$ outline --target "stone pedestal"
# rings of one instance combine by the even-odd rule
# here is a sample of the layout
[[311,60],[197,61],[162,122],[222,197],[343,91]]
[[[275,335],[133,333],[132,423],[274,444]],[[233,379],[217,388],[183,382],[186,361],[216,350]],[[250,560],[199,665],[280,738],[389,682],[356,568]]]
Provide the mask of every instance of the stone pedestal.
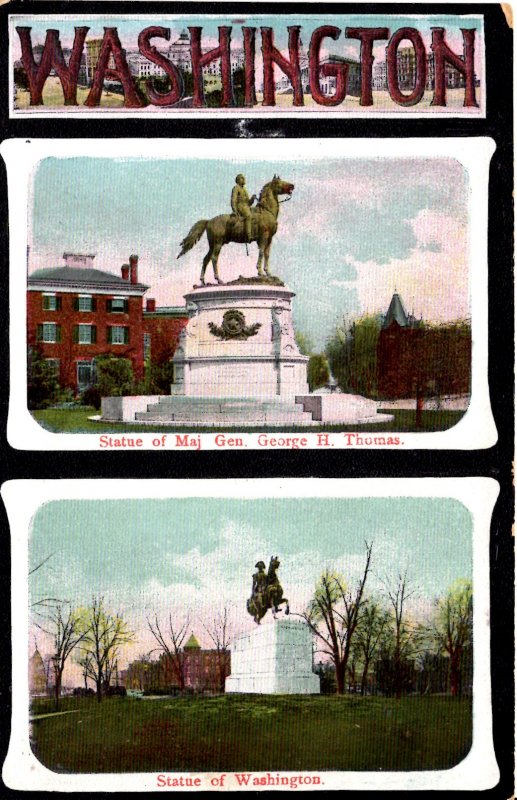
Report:
[[172,396],[236,398],[289,398],[294,402],[295,395],[308,395],[307,372],[308,357],[299,353],[292,322],[291,303],[294,293],[286,287],[265,283],[241,283],[197,288],[184,296],[190,319],[181,335],[173,360],[175,368],[175,381],[171,389]]
[[312,635],[307,624],[284,617],[261,625],[234,640],[231,645],[231,674],[226,678],[225,689],[227,693],[282,694],[320,694],[320,678],[312,672]]

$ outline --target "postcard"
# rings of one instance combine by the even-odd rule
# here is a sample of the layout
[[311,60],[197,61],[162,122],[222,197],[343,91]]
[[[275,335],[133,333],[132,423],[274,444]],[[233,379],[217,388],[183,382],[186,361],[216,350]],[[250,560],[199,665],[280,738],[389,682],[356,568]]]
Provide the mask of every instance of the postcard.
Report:
[[8,140],[0,148],[7,165],[11,227],[11,345],[12,382],[8,424],[8,442],[20,449],[162,450],[423,448],[472,449],[491,447],[497,438],[490,405],[488,378],[487,216],[489,163],[495,147],[491,138],[403,139],[318,139],[251,139],[69,140]]
[[13,709],[11,743],[3,769],[4,782],[13,789],[60,791],[224,791],[378,789],[484,790],[497,785],[499,773],[492,738],[490,655],[489,530],[499,484],[488,478],[461,479],[130,481],[99,480],[11,481],[1,488],[10,523],[13,560]]

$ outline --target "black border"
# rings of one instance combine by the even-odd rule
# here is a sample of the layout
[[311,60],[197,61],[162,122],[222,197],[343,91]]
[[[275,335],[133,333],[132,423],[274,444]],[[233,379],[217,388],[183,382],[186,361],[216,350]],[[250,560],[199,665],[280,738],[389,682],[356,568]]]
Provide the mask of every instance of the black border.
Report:
[[[358,138],[460,136],[470,137],[491,136],[497,145],[490,167],[488,256],[489,264],[489,383],[492,406],[499,441],[490,449],[474,451],[433,450],[375,451],[351,450],[274,452],[253,451],[252,459],[246,451],[185,453],[24,452],[11,448],[6,439],[7,406],[9,394],[8,213],[5,167],[0,159],[0,260],[2,264],[0,303],[0,424],[1,445],[0,482],[18,478],[144,478],[289,477],[430,477],[489,476],[499,481],[500,494],[493,514],[490,543],[491,590],[492,682],[494,744],[501,775],[499,785],[482,793],[491,798],[509,798],[513,792],[513,684],[513,592],[514,558],[512,537],[513,501],[512,461],[514,453],[513,398],[514,394],[513,211],[513,35],[499,4],[410,4],[245,3],[246,14],[317,14],[330,20],[335,14],[484,14],[486,55],[486,119],[474,118],[372,119],[248,118],[247,129],[253,136],[266,138],[275,133],[288,137],[353,137]],[[0,138],[99,138],[173,137],[236,138],[238,119],[44,119],[8,119],[8,14],[152,14],[158,21],[161,14],[177,13],[237,15],[244,10],[239,3],[145,2],[48,2],[44,0],[15,0],[0,8]],[[9,566],[9,528],[2,508],[0,544],[2,588],[2,625],[0,688],[0,759],[4,759],[8,743],[10,717]],[[418,798],[448,797],[449,792],[417,792]],[[2,784],[2,797],[13,797],[23,794]],[[379,792],[348,792],[361,797]],[[55,796],[47,792],[37,792],[37,796]],[[461,792],[477,798],[479,792]]]

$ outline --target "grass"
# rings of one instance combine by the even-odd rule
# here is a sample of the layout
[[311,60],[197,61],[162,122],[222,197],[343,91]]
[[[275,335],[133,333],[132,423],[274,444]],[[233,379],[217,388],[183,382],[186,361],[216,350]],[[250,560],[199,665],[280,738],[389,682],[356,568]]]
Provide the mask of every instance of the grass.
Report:
[[[228,426],[221,428],[212,427],[168,425],[153,426],[136,424],[93,422],[87,418],[101,412],[89,407],[78,407],[70,409],[57,409],[52,408],[30,412],[35,420],[46,430],[51,432],[68,433],[151,433],[155,430],[160,433],[190,431],[202,432],[235,431],[243,432],[250,431],[257,432],[274,430],[271,426],[263,425],[251,428],[243,426],[233,428]],[[332,431],[339,432],[389,432],[430,432],[447,430],[455,425],[466,412],[460,411],[422,411],[421,425],[417,428],[415,411],[395,409],[385,411],[394,415],[394,422],[388,423],[363,425],[359,426],[345,425],[324,425],[307,428],[291,428],[287,426],[282,428],[283,432],[297,431],[308,432]]]
[[[55,77],[49,77],[46,82],[43,91],[43,102],[44,106],[53,107],[64,107],[64,96],[59,78]],[[124,106],[124,95],[111,93],[104,90],[101,95],[100,106],[108,108],[120,108]],[[30,108],[36,108],[43,111],[43,107],[38,107],[30,106],[30,92],[18,89],[16,101],[16,108],[20,110]],[[77,99],[78,105],[82,106],[90,91],[90,87],[84,87],[78,86],[77,93]]]
[[[40,762],[56,772],[259,771],[274,770],[396,771],[446,769],[460,762],[470,750],[472,721],[470,700],[441,696],[394,698],[335,696],[277,696],[225,695],[211,698],[166,698],[150,701],[128,698],[112,698],[98,704],[95,698],[70,699],[62,703],[60,710],[79,708],[79,713],[51,716],[32,722],[32,747]],[[45,712],[41,702],[37,713]]]

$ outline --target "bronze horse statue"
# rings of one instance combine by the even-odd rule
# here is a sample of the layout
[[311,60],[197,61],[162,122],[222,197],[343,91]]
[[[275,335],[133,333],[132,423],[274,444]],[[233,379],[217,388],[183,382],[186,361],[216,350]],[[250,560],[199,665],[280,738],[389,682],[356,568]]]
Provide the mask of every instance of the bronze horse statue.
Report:
[[[269,265],[269,256],[273,237],[277,231],[280,202],[278,198],[282,195],[291,195],[295,186],[275,175],[272,180],[263,186],[256,207],[251,209],[251,241],[257,241],[259,252],[257,270],[259,276],[270,276]],[[208,239],[209,249],[203,260],[200,281],[205,286],[205,274],[208,263],[212,262],[215,280],[220,284],[224,283],[218,276],[218,259],[222,246],[231,242],[247,243],[245,220],[234,214],[223,214],[208,220],[198,220],[181,243],[181,250],[177,257],[178,259],[191,249],[200,239],[205,231]]]
[[289,602],[287,598],[283,597],[283,589],[280,583],[276,572],[280,564],[278,557],[272,555],[267,575],[261,570],[266,567],[263,562],[258,562],[256,566],[259,570],[253,577],[252,595],[247,601],[247,610],[258,625],[260,621],[264,616],[270,608],[275,619],[281,605],[286,603],[285,614],[289,615]]

